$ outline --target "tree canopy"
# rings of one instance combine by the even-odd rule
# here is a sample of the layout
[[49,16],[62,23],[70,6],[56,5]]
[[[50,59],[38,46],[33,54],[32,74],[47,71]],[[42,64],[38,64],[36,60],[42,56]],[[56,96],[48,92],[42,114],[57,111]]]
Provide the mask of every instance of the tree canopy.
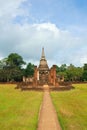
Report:
[[83,67],[76,67],[72,64],[71,64],[68,66],[65,64],[61,65],[60,67],[58,66],[56,67],[56,71],[58,75],[63,76],[64,76],[66,82],[67,81],[82,81],[84,79],[83,74]]
[[[9,81],[22,81],[22,77],[24,76],[28,77],[32,77],[34,74],[34,64],[30,63],[30,62],[27,64],[25,62],[22,57],[23,56],[18,55],[20,54],[14,53],[12,53],[8,55],[9,56],[1,60],[0,61],[0,81],[4,82]],[[63,76],[66,82],[67,81],[87,81],[87,64],[83,64],[85,65],[81,67],[77,67],[72,64],[71,64],[67,66],[66,64],[62,64],[61,66],[57,66],[56,64],[56,69],[57,75],[62,77]],[[24,65],[26,64],[26,68],[23,68],[23,64]]]
[[6,81],[21,81],[22,79],[23,74],[22,65],[26,64],[25,63],[23,60],[23,59],[19,54],[15,53],[11,53],[8,57],[5,58],[0,61],[0,73],[1,77],[0,75],[0,81],[3,81],[1,82]]
[[34,64],[30,63],[28,63],[26,68],[25,71],[25,75],[26,77],[31,76],[35,75],[34,74]]
[[7,66],[8,66],[12,68],[12,67],[16,67],[21,68],[23,64],[24,66],[25,62],[24,63],[23,59],[19,54],[15,53],[11,53],[7,58],[7,62],[6,60],[7,64],[6,62]]

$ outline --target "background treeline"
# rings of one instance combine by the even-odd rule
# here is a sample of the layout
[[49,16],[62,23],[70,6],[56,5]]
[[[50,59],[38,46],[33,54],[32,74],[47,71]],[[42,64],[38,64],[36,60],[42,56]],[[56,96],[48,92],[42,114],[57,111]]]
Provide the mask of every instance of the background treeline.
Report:
[[[26,64],[26,63],[20,55],[16,53],[11,53],[8,57],[1,60],[0,61],[0,82],[11,82],[18,81],[22,81],[23,77],[24,76],[28,77],[29,76],[33,76],[34,72],[34,65],[30,63]],[[26,68],[24,68],[24,65],[26,65]]]
[[61,76],[59,77],[64,77],[64,80],[67,81],[77,82],[80,81],[78,82],[87,81],[87,64],[83,64],[85,65],[82,67],[76,67],[72,64],[71,63],[68,67],[66,64],[62,64],[59,68],[59,66],[56,66],[57,75]]
[[[0,82],[7,82],[22,81],[23,76],[27,76],[26,77],[30,76],[32,77],[34,73],[34,64],[30,63],[26,64],[26,63],[20,55],[16,53],[13,53],[9,54],[9,56],[1,60],[0,61]],[[60,65],[62,66],[57,66],[56,64],[56,71],[58,76],[60,77],[64,77],[65,81],[70,81],[74,82],[75,80],[75,82],[79,81],[79,82],[83,81],[87,81],[87,64],[83,64],[85,65],[82,67],[75,67],[75,66],[71,64],[68,66],[65,64]],[[26,66],[24,69],[25,64]]]

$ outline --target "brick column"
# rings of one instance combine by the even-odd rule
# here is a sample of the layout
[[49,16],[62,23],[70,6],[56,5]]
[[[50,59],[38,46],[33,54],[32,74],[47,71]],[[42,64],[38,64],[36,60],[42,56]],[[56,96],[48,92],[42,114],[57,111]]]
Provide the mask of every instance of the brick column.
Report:
[[53,65],[53,84],[55,87],[56,83],[56,65]]

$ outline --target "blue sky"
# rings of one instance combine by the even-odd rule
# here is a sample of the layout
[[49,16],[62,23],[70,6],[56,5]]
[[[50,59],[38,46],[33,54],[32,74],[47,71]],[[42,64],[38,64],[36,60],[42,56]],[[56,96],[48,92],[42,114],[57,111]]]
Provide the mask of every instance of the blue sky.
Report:
[[81,66],[85,63],[87,63],[87,0],[4,0],[2,1],[0,0],[0,59],[1,59],[5,57],[12,52],[14,52],[18,53],[23,57],[25,61],[30,62],[31,62],[38,65],[41,54],[41,50],[44,45],[46,55],[48,62],[49,65],[55,64],[60,65],[65,63],[68,65],[71,63],[77,66]]
[[[35,0],[37,1],[33,0],[28,1],[30,0],[23,2],[21,5],[21,7],[28,11],[29,15],[29,17],[27,19],[29,23],[38,23],[47,22],[51,22],[57,25],[58,27],[63,28],[67,28],[67,26],[75,25],[79,25],[79,26],[83,25],[84,27],[84,23],[86,26],[87,20],[87,16],[86,18],[87,12],[87,1],[85,0]],[[20,17],[23,18],[24,20],[24,17]]]
[[[76,25],[80,24],[78,25],[83,25],[85,23],[86,25],[87,21],[87,17],[86,19],[87,11],[87,1],[85,0],[47,0],[49,1],[45,0],[32,0],[30,1],[31,5],[31,7],[30,7],[27,6],[28,9],[29,8],[29,13],[30,11],[31,15],[34,19],[31,18],[32,21],[34,22],[38,21],[39,22],[50,22],[48,21],[55,23],[58,27],[62,25],[66,25],[65,26],[69,25],[73,24],[72,25],[76,24]],[[27,4],[28,5],[30,6],[30,5],[26,3],[29,3],[29,1],[26,2],[25,3],[25,7],[24,7],[25,9]],[[36,21],[33,20],[37,19],[36,20]]]

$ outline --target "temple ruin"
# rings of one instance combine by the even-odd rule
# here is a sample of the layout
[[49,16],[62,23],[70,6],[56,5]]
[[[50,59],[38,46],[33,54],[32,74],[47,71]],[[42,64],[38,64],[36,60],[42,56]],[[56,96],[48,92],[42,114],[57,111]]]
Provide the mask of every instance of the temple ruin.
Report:
[[50,69],[47,63],[46,56],[45,58],[44,48],[42,48],[42,53],[40,61],[39,66],[35,66],[34,69],[34,75],[31,80],[31,78],[29,78],[23,77],[23,82],[28,82],[32,81],[32,85],[35,86],[43,86],[44,84],[48,84],[50,86],[58,86],[58,80],[56,74],[56,65],[53,65]]

